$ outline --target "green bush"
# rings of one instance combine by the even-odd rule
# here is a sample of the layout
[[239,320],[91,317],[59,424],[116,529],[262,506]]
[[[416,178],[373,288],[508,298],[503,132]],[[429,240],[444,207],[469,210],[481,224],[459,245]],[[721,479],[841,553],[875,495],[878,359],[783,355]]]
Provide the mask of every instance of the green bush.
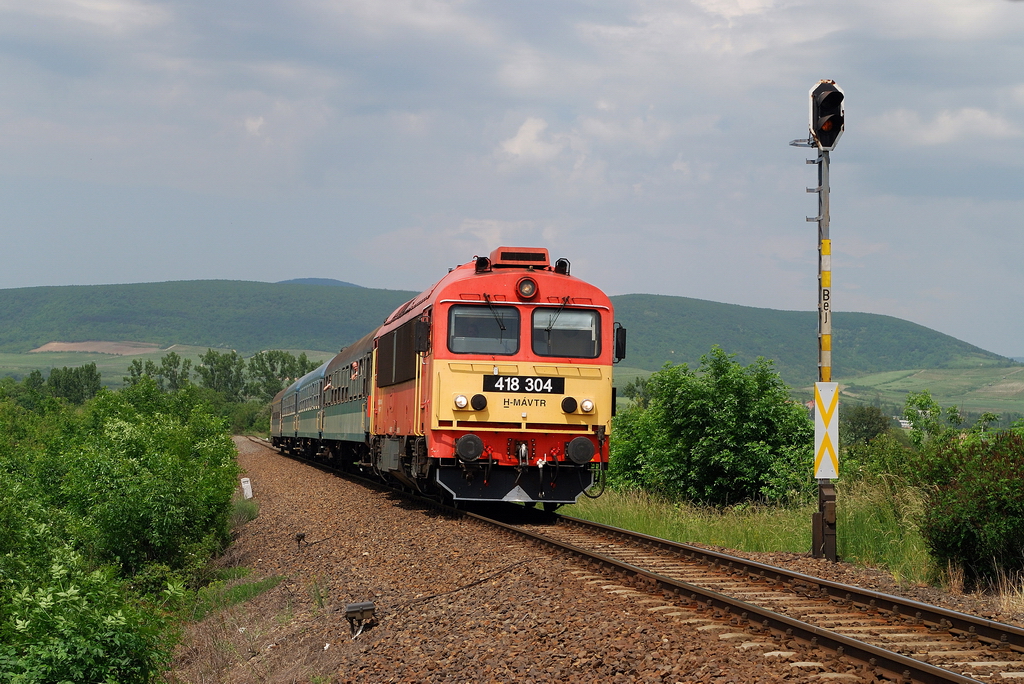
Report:
[[129,401],[133,392],[147,383],[140,382],[128,392],[102,396],[93,411],[103,417],[98,422],[98,432],[85,442],[62,455],[68,468],[61,484],[63,497],[70,508],[91,521],[95,550],[103,561],[117,563],[128,576],[149,563],[162,563],[177,569],[193,565],[196,555],[209,554],[227,540],[231,498],[236,485],[235,449],[221,421],[196,408],[183,417],[173,398],[163,394],[171,413],[163,413],[144,401],[144,412],[136,412]]
[[199,388],[187,387],[171,395],[160,390],[153,378],[141,377],[131,387],[116,393],[102,390],[81,408],[42,394],[23,402],[34,383],[0,386],[0,682],[153,682],[168,658],[171,647],[170,618],[164,612],[167,600],[182,593],[182,581],[201,576],[200,570],[228,538],[229,515],[238,472],[234,449],[223,419],[211,415]]
[[25,683],[62,682],[149,682],[169,658],[170,646],[163,634],[164,618],[160,613],[129,600],[112,572],[91,567],[48,523],[49,512],[8,475],[0,472],[0,681]]
[[964,435],[939,445],[923,460],[922,479],[929,484],[922,526],[922,532],[936,561],[943,567],[950,563],[963,567],[967,578],[974,580],[994,576],[997,570],[1010,571],[1024,569],[1024,467],[1024,436],[1009,431],[986,435]]
[[648,408],[635,405],[617,416],[613,430],[611,475],[614,486],[636,486],[646,491],[712,505],[727,505],[754,499],[780,500],[792,497],[801,498],[811,484],[813,425],[804,407],[790,400],[788,389],[768,361],[762,358],[745,368],[716,346],[701,359],[700,368],[695,372],[684,365],[666,367],[651,376],[647,384]]
[[919,460],[906,442],[907,438],[892,431],[887,431],[875,437],[868,442],[857,441],[842,449],[840,461],[841,475],[843,479],[857,479],[863,476],[874,476],[879,477],[892,476],[905,483],[915,483],[919,481],[920,473],[915,461]]

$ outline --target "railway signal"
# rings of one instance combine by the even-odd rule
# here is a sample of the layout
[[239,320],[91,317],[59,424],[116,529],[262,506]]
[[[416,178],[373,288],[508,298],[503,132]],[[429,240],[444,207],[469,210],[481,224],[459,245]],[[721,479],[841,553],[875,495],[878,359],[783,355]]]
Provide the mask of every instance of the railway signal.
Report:
[[838,477],[838,457],[836,447],[838,443],[838,385],[832,382],[832,283],[829,199],[829,170],[830,154],[845,129],[844,92],[833,80],[822,80],[809,90],[809,136],[807,140],[792,140],[792,146],[817,148],[819,153],[816,159],[808,159],[806,163],[818,165],[818,185],[806,191],[818,194],[818,214],[806,220],[818,223],[818,376],[814,391],[816,428],[814,474],[819,483],[819,511],[812,516],[812,555],[837,561],[836,542],[835,492],[832,479]]
[[833,150],[844,130],[844,110],[843,103],[845,96],[842,90],[832,81],[823,80],[810,90],[810,112],[809,129],[811,138],[816,144],[819,150],[826,151]]

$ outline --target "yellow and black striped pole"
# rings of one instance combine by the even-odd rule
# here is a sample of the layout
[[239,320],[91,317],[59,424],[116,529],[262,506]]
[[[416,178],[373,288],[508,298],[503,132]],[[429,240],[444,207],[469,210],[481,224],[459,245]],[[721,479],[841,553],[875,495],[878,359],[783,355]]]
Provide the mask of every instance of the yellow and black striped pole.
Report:
[[818,224],[819,266],[819,296],[818,300],[819,310],[818,333],[818,382],[831,382],[832,372],[831,347],[832,338],[831,273],[831,242],[829,232],[829,151],[822,151],[817,161],[819,169],[819,185],[816,189],[819,197],[819,215],[815,218]]
[[831,320],[831,239],[819,239],[819,363],[818,382],[831,382],[831,353],[832,343]]
[[793,146],[818,148],[819,153],[816,159],[808,159],[806,163],[818,165],[818,186],[807,190],[819,195],[818,215],[806,220],[818,223],[818,377],[814,387],[815,409],[815,446],[814,475],[819,485],[819,511],[812,515],[812,555],[817,558],[824,557],[832,561],[837,561],[836,534],[836,497],[833,479],[838,477],[838,385],[832,381],[832,313],[833,309],[831,247],[829,228],[829,153],[835,146],[845,127],[844,93],[834,81],[822,80],[809,91],[809,139],[791,141]]
[[[832,409],[824,422],[818,419],[826,416],[816,416],[816,431],[815,448],[818,456],[831,445],[829,432],[838,432],[832,421],[835,402],[838,398],[838,388],[832,384],[832,281],[831,242],[829,228],[829,151],[822,150],[817,160],[819,171],[819,184],[816,189],[819,197],[819,214],[816,218],[818,225],[819,266],[818,329],[818,382],[815,386],[816,411],[821,411],[819,397],[822,392],[833,391]],[[833,562],[838,560],[836,537],[836,496],[834,484],[830,478],[838,475],[838,460],[834,457],[829,461],[815,457],[815,472],[819,485],[819,511],[812,517],[812,556],[823,557]]]

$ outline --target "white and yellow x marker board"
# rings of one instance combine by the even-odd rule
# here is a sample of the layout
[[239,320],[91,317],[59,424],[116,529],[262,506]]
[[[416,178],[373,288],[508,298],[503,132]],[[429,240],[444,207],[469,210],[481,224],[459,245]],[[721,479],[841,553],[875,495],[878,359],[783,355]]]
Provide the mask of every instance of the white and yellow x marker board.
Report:
[[839,424],[837,407],[839,398],[838,383],[828,382],[817,382],[814,391],[815,413],[815,444],[814,479],[833,479],[838,477],[838,464]]

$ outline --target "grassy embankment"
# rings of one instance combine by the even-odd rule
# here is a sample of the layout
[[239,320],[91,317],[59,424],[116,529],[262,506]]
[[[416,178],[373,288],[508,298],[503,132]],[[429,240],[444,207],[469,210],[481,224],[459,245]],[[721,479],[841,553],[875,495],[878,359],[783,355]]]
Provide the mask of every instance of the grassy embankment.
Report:
[[[584,499],[576,505],[563,507],[563,513],[668,539],[753,552],[783,551],[807,553],[811,546],[811,514],[817,510],[816,503],[784,507],[748,505],[719,509],[665,501],[644,493],[610,491],[598,499]],[[889,570],[897,580],[905,582],[924,582],[937,576],[914,520],[921,509],[921,498],[917,490],[893,487],[883,481],[863,481],[849,485],[839,482],[837,507],[838,551],[844,560]]]

